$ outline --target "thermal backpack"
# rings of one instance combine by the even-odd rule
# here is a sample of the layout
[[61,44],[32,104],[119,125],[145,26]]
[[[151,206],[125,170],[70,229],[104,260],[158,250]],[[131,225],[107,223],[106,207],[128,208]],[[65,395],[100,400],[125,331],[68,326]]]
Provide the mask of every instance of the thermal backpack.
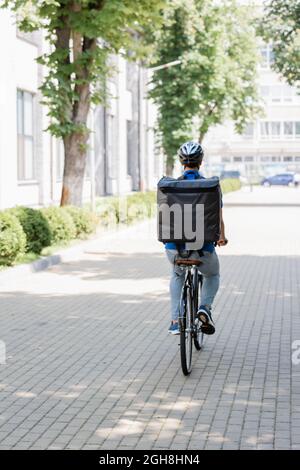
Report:
[[[220,215],[222,195],[218,177],[204,178],[195,179],[191,180],[181,177],[177,179],[165,176],[159,180],[157,187],[157,196],[158,214],[157,218],[158,240],[162,242],[173,242],[178,244],[189,242],[194,242],[197,238],[197,229],[202,231],[202,238],[204,243],[218,241],[220,234]],[[192,222],[192,231],[188,235],[184,229],[178,231],[178,222],[184,227],[186,220],[184,214],[188,213]]]

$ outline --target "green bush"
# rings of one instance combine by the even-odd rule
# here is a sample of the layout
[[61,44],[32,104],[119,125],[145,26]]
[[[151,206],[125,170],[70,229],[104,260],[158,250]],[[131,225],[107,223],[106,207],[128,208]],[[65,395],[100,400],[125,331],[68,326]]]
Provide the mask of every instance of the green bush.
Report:
[[228,192],[239,190],[241,187],[241,181],[237,178],[227,179],[221,180],[221,185],[222,193],[224,194]]
[[97,224],[97,218],[95,214],[83,208],[78,207],[74,206],[67,206],[64,208],[72,218],[76,231],[76,237],[81,237],[90,234],[94,232]]
[[75,225],[71,216],[65,208],[53,206],[51,207],[41,209],[42,214],[47,220],[50,228],[51,236],[51,244],[57,244],[64,243],[76,237],[76,229]]
[[17,261],[20,257],[24,255],[25,251],[26,243],[26,236],[24,232],[21,224],[18,220],[17,217],[7,211],[3,211],[5,212],[0,212],[0,265],[10,265]]
[[18,219],[21,224],[26,236],[26,252],[33,252],[37,254],[40,254],[43,248],[51,244],[51,233],[48,221],[44,216],[40,210],[36,210],[28,207],[19,206],[10,210]]
[[149,191],[144,193],[139,192],[125,196],[118,197],[114,196],[113,197],[109,196],[98,199],[97,204],[97,213],[101,226],[112,226],[121,223],[129,223],[149,217],[153,214],[153,206],[156,207],[156,191]]

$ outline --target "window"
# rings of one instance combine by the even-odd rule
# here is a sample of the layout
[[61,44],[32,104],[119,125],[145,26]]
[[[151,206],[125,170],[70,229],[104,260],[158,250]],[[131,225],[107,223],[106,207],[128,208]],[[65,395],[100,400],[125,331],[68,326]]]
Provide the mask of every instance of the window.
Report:
[[295,122],[295,136],[296,138],[300,138],[300,122]]
[[18,165],[18,178],[20,181],[27,180],[31,180],[35,179],[34,143],[33,116],[33,105],[34,95],[28,92],[21,90],[17,90],[17,143]]
[[252,139],[254,134],[254,124],[252,123],[248,123],[244,129],[243,133],[243,137],[246,139]]
[[283,126],[284,136],[286,138],[292,138],[293,136],[293,122],[291,121],[287,121],[283,123],[284,127]]
[[274,139],[278,139],[280,138],[280,134],[281,124],[279,121],[262,121],[260,124],[260,128],[261,138],[264,139],[270,139],[268,138]]
[[295,156],[295,161],[299,162],[298,161],[300,162],[300,156]]
[[276,157],[272,157],[272,162],[276,162],[281,161],[281,157],[279,156],[274,156]]
[[261,47],[260,51],[261,55],[261,67],[264,68],[269,68],[272,64],[274,61],[274,54],[272,48],[273,47],[269,44],[265,44],[265,45]]
[[238,157],[234,157],[233,160],[235,162],[242,162],[242,157],[236,156]]
[[291,156],[284,156],[283,161],[288,162],[289,162],[293,161],[293,157]]
[[296,100],[296,96],[295,89],[287,84],[279,84],[271,86],[265,85],[260,86],[260,92],[261,96],[265,102],[279,103],[283,102],[287,103],[291,103]]
[[254,161],[254,157],[252,156],[245,156],[244,159],[245,162],[253,162]]
[[270,87],[266,85],[260,87],[260,92],[263,99],[268,100],[270,95]]
[[294,91],[292,87],[286,84],[282,86],[282,89],[283,101],[287,102],[291,102],[293,101]]
[[61,139],[57,139],[56,142],[56,179],[57,181],[61,181],[63,176],[64,162],[64,147],[63,142]]
[[272,121],[271,124],[271,136],[274,138],[279,138],[280,136],[280,126],[281,128],[280,122]]
[[282,86],[280,85],[275,85],[270,88],[271,92],[271,101],[274,102],[280,102],[281,100],[282,90]]

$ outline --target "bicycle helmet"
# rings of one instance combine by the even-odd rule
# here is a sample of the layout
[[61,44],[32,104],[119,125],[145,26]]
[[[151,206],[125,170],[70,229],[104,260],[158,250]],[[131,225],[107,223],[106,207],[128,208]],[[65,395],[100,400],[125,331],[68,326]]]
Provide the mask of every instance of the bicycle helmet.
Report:
[[198,142],[192,141],[188,141],[181,146],[178,151],[179,161],[180,159],[181,164],[186,165],[190,164],[191,163],[197,163],[201,164],[204,154],[202,146]]

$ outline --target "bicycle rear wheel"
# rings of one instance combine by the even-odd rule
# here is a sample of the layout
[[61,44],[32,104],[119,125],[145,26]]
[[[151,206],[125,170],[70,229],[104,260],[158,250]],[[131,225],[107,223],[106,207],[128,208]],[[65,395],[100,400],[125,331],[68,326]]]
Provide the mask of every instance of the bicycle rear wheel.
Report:
[[181,303],[179,322],[180,328],[180,340],[181,362],[182,370],[184,375],[189,375],[191,371],[192,367],[192,349],[193,343],[192,338],[193,334],[192,323],[192,299],[191,290],[188,286],[183,292]]

